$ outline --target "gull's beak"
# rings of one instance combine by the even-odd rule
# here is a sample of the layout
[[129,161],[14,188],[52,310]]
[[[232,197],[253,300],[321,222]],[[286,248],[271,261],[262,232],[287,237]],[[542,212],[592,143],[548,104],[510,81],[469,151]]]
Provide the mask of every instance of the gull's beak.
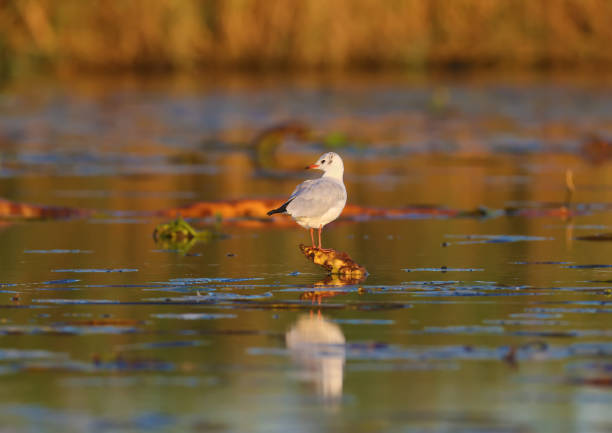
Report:
[[305,169],[314,169],[319,168],[319,165],[315,164],[311,164],[311,165],[305,167]]

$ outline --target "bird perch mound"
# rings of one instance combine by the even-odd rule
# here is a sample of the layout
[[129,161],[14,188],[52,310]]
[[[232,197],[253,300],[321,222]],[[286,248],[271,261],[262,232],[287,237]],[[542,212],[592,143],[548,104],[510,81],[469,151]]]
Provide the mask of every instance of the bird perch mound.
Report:
[[367,270],[362,266],[353,261],[347,253],[343,252],[338,252],[334,250],[321,250],[321,249],[301,244],[300,249],[305,256],[315,264],[323,267],[331,274],[336,274],[354,278],[358,278],[367,275]]

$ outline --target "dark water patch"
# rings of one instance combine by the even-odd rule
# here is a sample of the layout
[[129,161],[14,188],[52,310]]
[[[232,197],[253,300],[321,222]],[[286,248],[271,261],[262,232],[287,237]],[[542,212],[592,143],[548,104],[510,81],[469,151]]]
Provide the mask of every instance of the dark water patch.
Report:
[[495,293],[475,290],[462,290],[455,290],[433,291],[414,292],[411,296],[420,297],[504,297],[527,296],[542,296],[546,294],[542,293],[537,293],[523,292],[519,293],[513,292],[499,292]]
[[[610,228],[610,226],[601,224],[572,224],[571,227],[576,230],[606,230]],[[566,224],[559,224],[557,225],[547,225],[546,228],[564,229],[568,227],[568,225]]]
[[158,431],[170,428],[177,424],[177,418],[162,412],[147,412],[139,415],[127,420],[111,420],[107,419],[96,421],[92,426],[93,431],[128,431],[132,430],[149,431]]
[[474,234],[470,235],[445,235],[445,237],[455,239],[464,239],[466,240],[459,241],[447,242],[448,245],[458,245],[481,244],[504,243],[525,242],[540,241],[555,240],[551,237],[549,237],[518,235],[508,235],[504,234],[500,235],[487,235]]
[[514,313],[509,315],[510,317],[514,318],[537,319],[557,319],[563,317],[563,315],[561,314],[536,313]]
[[577,305],[584,305],[603,306],[612,305],[612,301],[600,300],[581,300],[579,301],[557,301],[553,302],[556,304]]
[[543,331],[527,330],[515,331],[510,335],[523,336],[544,337],[553,338],[558,337],[562,338],[605,337],[612,337],[612,330],[602,329],[569,329],[571,330],[555,331]]
[[555,261],[517,261],[513,262],[509,262],[512,264],[523,265],[568,265],[572,263],[573,262]]
[[612,241],[612,233],[602,233],[598,234],[585,236],[580,236],[574,238],[577,240],[588,241],[603,242],[607,242]]
[[0,304],[0,309],[34,309],[45,308],[49,308],[49,306],[39,305],[23,305],[15,303],[16,304]]
[[[259,277],[243,278],[222,278],[202,277],[200,278],[177,278],[169,280],[170,284],[177,285],[193,285],[215,283],[231,283],[247,281],[260,280],[264,279]],[[158,284],[166,284],[168,283],[162,282]]]
[[[359,287],[353,286],[343,286],[340,288],[335,288],[331,287],[326,287],[325,290],[318,290],[315,288],[314,292],[320,292],[341,294],[351,292],[357,292]],[[312,292],[314,287],[290,287],[277,290],[274,290],[275,293],[295,293]],[[376,289],[369,289],[373,292],[380,290],[384,291],[386,288],[377,287]]]
[[257,294],[249,294],[249,295],[225,292],[224,293],[207,291],[203,293],[198,292],[196,295],[177,297],[159,298],[148,298],[144,301],[152,301],[183,302],[187,302],[228,301],[239,300],[256,299],[269,298],[273,297],[273,293],[268,292]]
[[335,319],[332,321],[339,324],[352,325],[391,325],[395,324],[395,320],[383,319]]
[[151,314],[150,316],[154,318],[161,319],[168,319],[191,320],[203,320],[226,319],[232,319],[238,317],[234,314],[208,313],[165,313],[163,314]]
[[566,326],[569,322],[565,321],[549,320],[530,319],[518,320],[496,319],[487,319],[482,322],[488,325],[511,326]]
[[448,272],[477,272],[484,271],[484,269],[478,268],[448,268],[444,266],[437,268],[405,268],[401,270],[408,272],[439,272],[443,273]]
[[204,341],[194,340],[180,340],[178,341],[156,341],[150,342],[129,344],[125,345],[117,346],[114,349],[118,351],[145,350],[168,349],[180,348],[193,347],[199,347],[208,343]]
[[[88,288],[141,288],[145,289],[149,288],[153,290],[157,289],[172,288],[172,286],[161,284],[86,284],[81,287]],[[75,280],[78,281],[80,280]]]
[[[492,325],[503,325],[501,326],[481,326],[477,325],[469,326],[427,327],[420,331],[409,331],[413,334],[441,334],[464,335],[488,335],[513,336],[529,337],[548,338],[571,338],[594,337],[608,337],[612,336],[612,331],[596,329],[584,330],[565,330],[561,331],[541,330],[522,330],[510,331],[506,330],[504,326],[515,326],[524,324],[511,322],[507,323],[503,321],[485,320],[484,323]],[[558,326],[558,324],[534,323],[525,323],[524,326]]]
[[116,300],[98,299],[32,299],[32,302],[39,303],[45,303],[63,305],[77,305],[84,304],[82,305],[105,304],[120,304],[121,302]]
[[612,386],[612,362],[604,360],[597,360],[595,361],[590,360],[586,361],[577,361],[566,364],[565,369],[571,378],[574,379],[597,381],[602,385],[608,386]]
[[284,338],[285,334],[280,332],[275,332],[267,330],[257,329],[199,329],[197,330],[188,330],[180,331],[181,334],[188,335],[201,335],[208,336],[212,335],[227,336],[237,336],[241,337],[248,336],[264,336],[273,338],[278,339]]
[[172,427],[176,422],[175,418],[165,414],[156,412],[145,412],[133,417],[121,420],[109,419],[104,417],[92,416],[73,410],[58,410],[36,405],[5,404],[0,407],[0,412],[8,419],[22,418],[35,431],[75,431],[75,427],[80,431],[96,432],[117,431],[153,431]]
[[180,255],[184,257],[200,257],[203,255],[200,253],[186,253],[183,251],[176,249],[154,249],[150,252],[157,253],[167,253],[176,254]]
[[208,293],[216,291],[217,289],[212,287],[208,287],[204,288],[200,287],[199,289],[187,286],[180,287],[165,287],[147,288],[143,288],[142,291],[151,292],[165,292],[169,293],[192,294],[196,294],[204,299],[207,296],[203,295],[201,293]]
[[567,331],[548,331],[526,330],[517,331],[509,332],[508,335],[527,337],[550,338],[574,338],[578,336],[576,333]]
[[417,411],[413,410],[403,411],[399,411],[390,418],[391,422],[403,425],[405,433],[422,433],[424,432],[449,433],[524,433],[532,431],[527,427],[527,423],[493,416],[488,416],[480,412],[463,412],[437,409],[429,411]]
[[478,334],[476,335],[485,334],[495,334],[499,335],[504,334],[505,328],[498,326],[486,326],[474,325],[472,326],[457,326],[437,327],[429,326],[431,327],[426,327],[421,331],[412,331],[411,333],[441,334],[458,334],[463,335]]
[[88,220],[88,224],[108,224],[112,225],[117,224],[147,224],[151,221],[146,219],[128,218],[96,218]]
[[[112,318],[112,315],[108,314],[101,314],[99,318],[83,320],[72,320],[52,323],[51,326],[113,326],[128,327],[137,326],[145,324],[145,320],[141,320],[126,318]],[[81,318],[86,316],[80,315],[82,316],[68,316],[71,317],[77,317]]]
[[54,287],[40,287],[35,290],[40,291],[77,291],[82,290],[82,288],[74,287],[56,286],[52,286]]
[[353,372],[372,372],[405,371],[456,371],[460,369],[459,363],[453,362],[443,362],[439,361],[431,362],[426,362],[411,361],[407,362],[387,362],[383,363],[379,362],[374,363],[366,362],[352,362],[345,367],[346,371]]
[[171,387],[198,388],[202,386],[213,386],[219,384],[219,380],[214,377],[186,376],[123,376],[119,377],[115,376],[91,376],[89,377],[70,377],[59,380],[62,386],[79,388],[84,387],[90,387],[106,389],[106,388],[151,387]]
[[[41,303],[49,302],[50,304],[65,305],[76,305],[103,306],[108,305],[135,306],[152,305],[150,306],[161,305],[179,305],[204,306],[217,305],[217,301],[210,299],[205,299],[202,296],[198,298],[194,296],[192,300],[185,300],[181,298],[176,298],[173,300],[170,298],[155,298],[151,300],[133,301],[105,300],[107,299],[98,300],[76,299],[33,299],[32,302]],[[44,305],[37,306],[29,305],[22,306],[18,305],[0,305],[0,308],[50,308],[50,306]],[[231,305],[232,301],[228,301]]]
[[29,254],[90,254],[94,252],[90,250],[68,249],[52,249],[50,250],[24,250],[24,253]]
[[141,331],[139,328],[127,326],[115,326],[111,325],[101,326],[55,326],[13,325],[11,326],[0,326],[0,335],[93,335],[97,334],[106,335],[115,335],[136,333]]
[[419,285],[432,286],[440,286],[458,284],[461,282],[457,280],[450,280],[448,281],[418,281],[402,282],[401,284]]
[[585,264],[583,265],[574,265],[566,266],[566,268],[577,269],[597,269],[612,268],[612,265],[608,264]]
[[474,300],[473,299],[467,300],[440,300],[436,299],[424,300],[411,299],[410,304],[429,305],[427,304],[436,305],[440,304],[455,305],[476,305],[480,304],[489,305],[495,305],[499,302],[495,300],[480,300],[482,299]]
[[0,351],[0,361],[27,360],[37,359],[60,358],[64,358],[66,355],[62,353],[51,352],[44,350],[24,350],[18,349],[2,348]]
[[315,309],[319,310],[345,310],[368,311],[380,311],[413,308],[411,304],[398,302],[357,302],[335,303],[323,303],[319,304],[311,301],[276,301],[266,302],[244,299],[239,299],[232,302],[226,308],[265,310],[293,310],[297,311],[304,310],[311,310]]
[[608,287],[594,286],[567,286],[563,287],[549,287],[544,290],[549,290],[563,292],[599,292],[608,289]]
[[[557,392],[534,392],[533,390],[527,393],[517,393],[513,399],[516,403],[524,404],[553,405],[563,405],[567,404],[572,405],[578,404],[583,405],[594,405],[608,407],[612,404],[612,394],[603,394],[599,392],[586,392],[582,391],[576,394],[561,394]],[[580,383],[572,383],[570,379],[557,377],[550,379],[542,377],[526,376],[522,382],[546,385],[589,385]],[[588,421],[576,424],[578,431],[609,432],[609,424],[605,422]]]
[[[566,345],[553,345],[540,341],[535,341],[518,346],[483,346],[461,345],[427,346],[407,346],[393,345],[382,342],[357,342],[335,347],[344,347],[344,353],[347,360],[405,360],[428,361],[501,361],[506,362],[510,356],[516,361],[526,361],[545,362],[554,360],[592,356],[607,356],[612,355],[612,343],[605,342],[599,343],[577,343]],[[286,356],[290,355],[290,350],[273,347],[250,347],[246,352],[251,355],[265,355]]]
[[51,285],[52,284],[70,284],[75,283],[80,281],[82,280],[74,279],[61,279],[59,280],[53,280],[44,282],[43,284]]
[[138,269],[130,268],[114,268],[98,269],[92,268],[90,269],[85,268],[81,269],[61,269],[53,270],[50,272],[67,273],[113,273],[134,272],[138,272]]
[[53,362],[53,361],[24,364],[21,369],[26,371],[31,370],[39,371],[78,372],[86,373],[99,372],[114,372],[118,371],[123,372],[172,372],[177,370],[176,365],[171,362],[156,359],[140,358],[126,358],[121,353],[108,360],[104,360],[94,357],[91,362],[75,361]]
[[612,308],[576,308],[554,307],[534,307],[532,308],[526,308],[525,311],[532,313],[570,313],[585,314],[608,313],[612,313]]

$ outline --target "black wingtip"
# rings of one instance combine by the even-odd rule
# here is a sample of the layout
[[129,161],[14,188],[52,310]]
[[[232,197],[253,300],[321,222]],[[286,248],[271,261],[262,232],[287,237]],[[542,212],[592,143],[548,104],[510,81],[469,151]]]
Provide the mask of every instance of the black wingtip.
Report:
[[292,199],[291,199],[278,208],[267,212],[267,215],[270,216],[277,213],[284,213],[287,211],[287,207],[290,202],[291,204]]

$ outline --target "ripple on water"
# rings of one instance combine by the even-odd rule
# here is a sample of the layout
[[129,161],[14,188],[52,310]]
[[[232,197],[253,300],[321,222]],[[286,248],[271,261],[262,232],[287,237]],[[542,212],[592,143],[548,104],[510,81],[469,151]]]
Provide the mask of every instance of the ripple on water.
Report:
[[483,235],[479,234],[463,235],[450,235],[448,234],[444,237],[455,239],[465,239],[459,241],[447,242],[446,245],[459,245],[482,244],[495,244],[504,243],[525,242],[542,241],[555,240],[551,237],[533,236],[500,234],[502,235]]
[[392,325],[396,322],[394,320],[382,319],[335,319],[332,321],[339,324],[354,325]]
[[437,267],[428,268],[430,267],[420,268],[403,268],[402,270],[406,272],[439,272],[443,273],[448,272],[480,272],[485,270],[481,268],[448,268],[445,266],[435,268]]
[[238,317],[234,314],[210,313],[165,313],[163,314],[151,314],[150,316],[154,318],[161,319],[169,319],[192,320],[208,320],[221,319],[234,318]]
[[9,326],[0,326],[0,335],[89,335],[100,334],[113,335],[126,334],[140,332],[139,328],[128,326],[105,325],[99,326],[91,326],[85,325],[81,326],[61,325],[40,326],[26,325],[13,325]]
[[[528,343],[514,347],[510,346],[482,346],[460,345],[424,346],[408,346],[392,345],[381,342],[354,342],[344,346],[346,359],[355,360],[369,360],[386,361],[399,360],[438,361],[443,360],[454,361],[508,360],[509,356],[520,361],[527,361],[544,362],[552,360],[578,358],[586,356],[607,356],[612,355],[612,342],[577,343],[566,345],[550,345],[544,342],[536,344]],[[286,356],[290,355],[289,350],[273,347],[250,347],[246,352],[253,356],[266,355]],[[326,355],[322,351],[321,356]]]
[[138,343],[129,344],[117,346],[116,345],[115,350],[120,351],[143,350],[168,349],[179,348],[204,346],[208,342],[201,340],[179,340],[177,341],[157,341]]
[[82,304],[86,305],[99,304],[120,304],[121,302],[117,300],[99,299],[32,299],[32,302],[39,303],[44,303],[65,305]]
[[[170,283],[176,285],[192,285],[214,283],[227,283],[248,281],[259,280],[263,280],[263,278],[256,277],[246,278],[220,278],[204,277],[199,278],[177,278],[168,280]],[[162,282],[158,284],[167,284],[167,282]]]
[[24,253],[29,254],[90,254],[94,252],[90,250],[70,249],[60,249],[40,250],[33,249],[31,250],[24,250]]
[[52,280],[44,282],[42,283],[45,284],[49,285],[54,284],[70,284],[75,283],[81,281],[77,279],[61,279],[59,280]]
[[267,292],[259,294],[249,294],[249,295],[226,292],[208,292],[207,292],[189,296],[158,298],[148,298],[144,301],[149,301],[158,302],[162,301],[169,302],[190,302],[223,301],[240,300],[255,299],[270,298],[274,295],[270,292]]
[[84,268],[80,269],[61,269],[53,270],[50,272],[67,273],[113,273],[134,272],[138,272],[138,269],[130,268],[112,268],[100,269],[92,268],[90,269]]

